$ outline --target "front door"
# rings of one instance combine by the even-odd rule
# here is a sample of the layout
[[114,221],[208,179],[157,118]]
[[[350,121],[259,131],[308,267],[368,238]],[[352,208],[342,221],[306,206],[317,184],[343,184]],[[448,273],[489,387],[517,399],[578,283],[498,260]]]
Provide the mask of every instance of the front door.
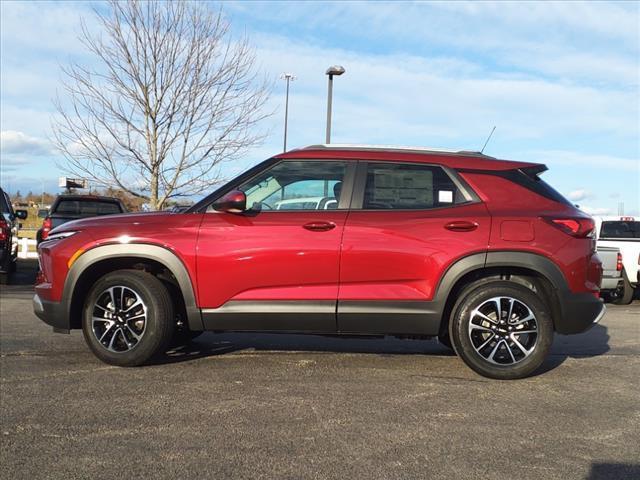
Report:
[[336,332],[336,304],[338,292],[340,246],[351,191],[347,184],[352,181],[354,168],[345,162],[327,161],[283,161],[270,166],[242,184],[230,187],[244,191],[247,197],[247,211],[241,214],[221,213],[210,208],[204,216],[199,235],[197,257],[199,303],[203,311],[203,318],[207,329],[233,330],[278,330],[320,332]]

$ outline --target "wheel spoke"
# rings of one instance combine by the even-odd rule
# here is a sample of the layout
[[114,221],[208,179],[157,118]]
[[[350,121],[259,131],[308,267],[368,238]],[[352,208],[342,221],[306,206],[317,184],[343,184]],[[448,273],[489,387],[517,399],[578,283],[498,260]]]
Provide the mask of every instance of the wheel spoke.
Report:
[[113,327],[115,323],[116,322],[112,322],[105,330],[104,332],[99,339],[99,342],[102,342],[103,338],[104,339],[108,332],[110,332]]
[[142,301],[138,298],[137,298],[135,302],[130,306],[125,309],[123,309],[123,312],[126,313],[130,311],[135,307],[142,305],[144,305]]
[[118,328],[117,330],[115,330],[113,334],[109,343],[108,348],[109,350],[113,350],[113,345],[116,337],[119,330]]
[[129,325],[125,325],[130,334],[137,340],[140,340],[141,336],[142,335],[137,334]]
[[537,334],[538,332],[538,331],[534,329],[535,330],[516,330],[511,333],[515,335],[526,334]]
[[478,316],[483,319],[492,323],[496,324],[499,322],[497,321],[492,319],[486,315],[479,311],[479,309],[476,309],[473,314],[472,317],[474,316]]
[[495,335],[493,332],[491,332],[492,334],[489,338],[478,347],[475,349],[479,352],[483,349],[494,339]]
[[508,341],[504,341],[504,343],[506,346],[506,348],[512,360],[512,363],[516,363],[516,360],[511,348]]
[[110,287],[108,291],[111,299],[112,307],[113,311],[116,311],[118,308],[116,303],[114,289],[116,287]]
[[507,317],[507,321],[510,321],[512,316],[515,299],[511,298],[509,300],[509,308]]
[[488,357],[487,358],[489,361],[494,362],[494,360],[493,359],[499,347],[503,341],[502,339],[498,341]]
[[499,323],[502,319],[501,300],[501,298],[499,297],[494,299],[494,303],[496,307],[497,320]]
[[511,325],[519,325],[527,322],[533,320],[535,320],[535,315],[534,317],[533,313],[529,312],[529,314],[524,318],[516,321]]
[[511,339],[515,344],[522,352],[525,356],[526,357],[531,353],[532,349],[527,350],[519,341],[513,334],[510,337]]
[[493,330],[487,327],[485,327],[481,325],[471,323],[469,327],[473,330],[477,330],[489,332],[493,333]]

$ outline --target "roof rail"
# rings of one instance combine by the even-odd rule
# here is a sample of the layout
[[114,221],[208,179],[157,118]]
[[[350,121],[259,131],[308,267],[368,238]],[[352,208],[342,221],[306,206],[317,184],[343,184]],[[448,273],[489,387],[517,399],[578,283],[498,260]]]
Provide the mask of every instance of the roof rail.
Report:
[[480,152],[474,151],[444,149],[438,148],[406,146],[384,145],[350,144],[315,144],[296,149],[299,150],[318,150],[322,149],[333,150],[361,150],[374,151],[397,152],[411,153],[455,155],[473,156],[477,157],[494,158]]

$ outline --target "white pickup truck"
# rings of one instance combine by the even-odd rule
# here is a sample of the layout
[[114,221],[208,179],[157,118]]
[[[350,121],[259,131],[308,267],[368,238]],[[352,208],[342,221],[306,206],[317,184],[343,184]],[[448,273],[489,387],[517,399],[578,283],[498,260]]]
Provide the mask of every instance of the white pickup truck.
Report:
[[596,228],[597,248],[608,247],[615,247],[621,252],[623,265],[622,276],[623,284],[622,291],[613,303],[627,304],[632,301],[636,290],[640,290],[640,218],[628,216],[608,216],[604,217],[594,217]]

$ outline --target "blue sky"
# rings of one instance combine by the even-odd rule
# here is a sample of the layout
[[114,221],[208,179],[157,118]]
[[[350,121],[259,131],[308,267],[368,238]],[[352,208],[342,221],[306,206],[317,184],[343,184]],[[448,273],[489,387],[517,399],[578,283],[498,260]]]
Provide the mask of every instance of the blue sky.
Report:
[[[247,153],[246,160],[228,167],[227,177],[282,150],[284,83],[276,79],[283,72],[292,72],[298,79],[291,85],[289,148],[324,141],[326,102],[326,68],[332,64],[343,64],[347,73],[335,80],[333,142],[412,145],[479,150],[494,124],[498,127],[485,152],[496,157],[545,163],[551,168],[544,178],[590,213],[616,213],[621,201],[627,214],[640,214],[640,6],[635,2],[474,2],[394,3],[341,2],[230,2],[222,4],[236,34],[248,33],[265,74],[275,81],[269,108],[276,112],[263,126],[270,132],[264,144]],[[60,158],[49,143],[53,101],[61,78],[59,66],[72,60],[91,62],[76,39],[81,16],[94,26],[89,2],[1,2],[1,182],[5,190],[56,190]]]

